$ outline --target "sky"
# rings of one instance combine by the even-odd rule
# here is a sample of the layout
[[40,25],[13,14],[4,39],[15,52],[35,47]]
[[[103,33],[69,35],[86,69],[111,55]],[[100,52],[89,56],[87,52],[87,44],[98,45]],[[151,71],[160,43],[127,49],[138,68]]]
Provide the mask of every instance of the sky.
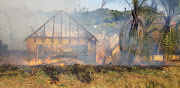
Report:
[[[27,1],[27,5],[30,9],[31,8],[35,10],[39,10],[37,9],[46,11],[53,10],[60,10],[58,9],[65,10],[74,10],[74,8],[81,8],[85,7],[90,9],[88,10],[95,10],[101,7],[102,1],[104,0],[25,0]],[[106,8],[118,10],[124,10],[125,6],[127,7],[126,4],[121,4],[121,5],[117,3],[110,3],[104,6],[106,7],[103,8]]]
[[[101,5],[103,0],[83,0],[81,3],[81,5],[85,7],[90,8],[90,10],[95,10],[101,7]],[[107,8],[115,10],[124,11],[125,6],[127,8],[128,8],[127,4],[126,4],[122,2],[123,3],[116,2],[114,3],[109,3],[104,6],[104,8]]]
[[[95,10],[101,7],[102,1],[103,0],[0,0],[1,5],[0,7],[5,7],[22,8],[27,8],[34,11],[35,10],[49,11],[54,10],[65,10],[70,11],[74,10],[74,8],[80,9],[81,7],[81,9],[85,7],[89,9],[90,11]],[[106,7],[103,8],[106,8],[118,10],[123,11],[125,7],[128,7],[127,4],[121,3],[122,4],[116,3],[110,3],[104,6]]]

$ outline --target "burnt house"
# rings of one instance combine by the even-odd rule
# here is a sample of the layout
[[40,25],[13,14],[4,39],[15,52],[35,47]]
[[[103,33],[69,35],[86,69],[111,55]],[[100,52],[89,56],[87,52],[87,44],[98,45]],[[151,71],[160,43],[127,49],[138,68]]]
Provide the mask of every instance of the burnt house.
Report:
[[29,54],[39,59],[44,59],[48,57],[55,58],[72,58],[80,60],[87,64],[95,65],[96,63],[96,44],[97,40],[95,36],[93,35],[88,31],[80,24],[75,20],[68,14],[62,10],[57,13],[40,27],[31,34],[25,40],[27,44],[27,50]]

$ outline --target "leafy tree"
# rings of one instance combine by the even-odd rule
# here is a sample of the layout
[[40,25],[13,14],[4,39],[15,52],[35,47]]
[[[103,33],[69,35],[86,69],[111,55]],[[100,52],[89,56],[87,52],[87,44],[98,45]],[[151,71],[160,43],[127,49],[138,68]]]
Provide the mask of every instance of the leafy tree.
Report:
[[172,54],[176,54],[176,44],[177,44],[175,40],[175,33],[174,32],[170,32],[165,35],[163,35],[162,44],[162,48],[161,48],[166,57],[166,59],[169,59]]
[[157,3],[159,3],[159,8],[163,8],[163,9],[161,13],[163,18],[164,18],[165,22],[163,29],[164,33],[166,33],[170,32],[170,28],[173,17],[175,13],[176,9],[179,5],[180,4],[180,0],[157,0]]
[[2,11],[3,16],[4,14],[6,21],[7,19],[8,27],[7,28],[9,29],[3,29],[6,27],[0,28],[1,29],[0,32],[2,29],[3,32],[8,34],[9,38],[10,49],[11,47],[12,49],[15,43],[16,37],[15,35],[17,31],[20,31],[18,30],[22,28],[20,27],[16,29],[14,25],[15,24],[15,20],[10,16],[11,15],[7,13],[6,9],[3,8]]
[[172,27],[174,26],[170,24],[172,24],[172,20],[176,12],[176,10],[179,6],[180,2],[180,0],[158,0],[157,3],[161,3],[159,4],[159,8],[162,8],[161,14],[165,21],[162,29],[163,31],[163,37],[161,43],[161,47],[162,45],[161,49],[163,53],[164,53],[168,60],[169,58],[169,56],[176,53],[176,49],[178,44],[177,43],[177,39],[179,38],[176,38],[175,33],[176,35],[175,31],[176,29]]

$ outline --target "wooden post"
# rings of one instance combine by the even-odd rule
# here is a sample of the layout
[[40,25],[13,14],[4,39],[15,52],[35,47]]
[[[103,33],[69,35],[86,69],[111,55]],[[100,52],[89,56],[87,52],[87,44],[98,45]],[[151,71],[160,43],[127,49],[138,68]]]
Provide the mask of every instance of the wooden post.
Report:
[[54,40],[53,41],[54,37],[54,29],[55,21],[55,17],[54,15],[53,22],[53,28],[52,39],[52,44]]
[[80,41],[79,40],[79,30],[78,25],[77,23],[77,27],[78,35],[78,45]]
[[36,48],[36,63],[38,61],[39,51],[39,45],[37,43]]
[[44,24],[44,28],[43,37],[43,42],[44,44],[45,36],[46,36],[45,33],[45,26]]
[[60,18],[61,20],[60,25],[61,23],[60,35],[59,43],[61,44],[62,32],[62,23],[63,17],[62,19],[63,15],[62,17],[63,13],[61,10],[61,17]]
[[71,42],[71,20],[69,16],[69,35],[70,39],[69,40],[69,45]]

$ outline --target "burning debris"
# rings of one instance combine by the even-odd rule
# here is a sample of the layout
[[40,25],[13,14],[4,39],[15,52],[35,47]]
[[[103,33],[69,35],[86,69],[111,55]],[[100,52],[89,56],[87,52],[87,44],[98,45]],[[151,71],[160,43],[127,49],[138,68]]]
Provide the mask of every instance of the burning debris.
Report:
[[46,83],[51,84],[56,84],[57,81],[59,81],[59,79],[54,80],[56,79],[51,79],[46,81],[48,82]]
[[76,59],[68,58],[53,59],[52,60],[49,56],[48,58],[44,60],[40,59],[35,59],[37,58],[32,59],[29,64],[30,66],[43,65],[52,65],[61,66],[70,65],[79,64],[83,65],[85,64],[81,61]]

